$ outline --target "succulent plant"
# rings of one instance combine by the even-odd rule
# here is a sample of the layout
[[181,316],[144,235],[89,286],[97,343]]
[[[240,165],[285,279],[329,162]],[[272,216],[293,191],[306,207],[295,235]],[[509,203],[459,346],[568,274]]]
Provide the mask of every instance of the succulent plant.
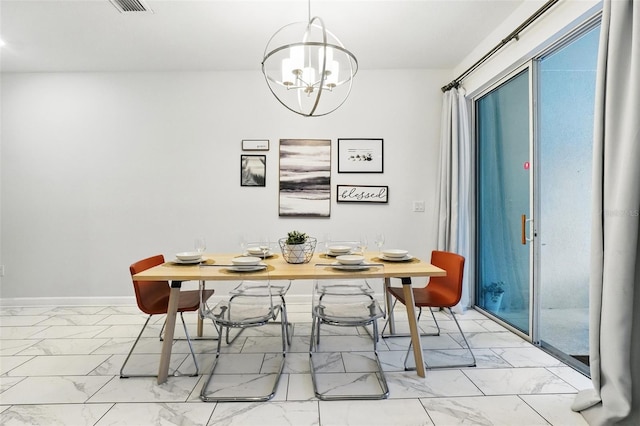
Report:
[[288,232],[286,242],[288,244],[302,244],[306,242],[308,237],[306,233],[299,232],[294,230],[295,231]]

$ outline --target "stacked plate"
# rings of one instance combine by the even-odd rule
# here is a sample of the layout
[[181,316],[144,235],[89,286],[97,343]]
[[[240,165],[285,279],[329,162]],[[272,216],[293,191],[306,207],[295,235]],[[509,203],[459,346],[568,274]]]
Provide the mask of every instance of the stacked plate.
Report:
[[182,264],[195,264],[199,263],[203,261],[202,257],[202,253],[193,251],[195,252],[186,252],[176,253],[176,258],[175,262]]
[[242,272],[253,271],[257,271],[266,268],[266,264],[260,263],[263,259],[260,257],[246,256],[242,256],[231,259],[233,265],[229,267],[230,270]]
[[404,261],[412,259],[407,250],[397,249],[389,249],[382,251],[381,259],[389,261]]
[[268,257],[272,256],[271,250],[267,249],[266,255],[264,252],[262,248],[257,246],[250,246],[252,247],[248,247],[246,253],[251,256],[261,257]]
[[370,266],[364,263],[364,256],[358,255],[340,255],[336,257],[336,261],[332,265],[334,268],[346,270],[362,270],[366,269]]
[[336,256],[347,255],[351,253],[352,247],[347,245],[334,245],[328,247],[328,255],[332,256]]

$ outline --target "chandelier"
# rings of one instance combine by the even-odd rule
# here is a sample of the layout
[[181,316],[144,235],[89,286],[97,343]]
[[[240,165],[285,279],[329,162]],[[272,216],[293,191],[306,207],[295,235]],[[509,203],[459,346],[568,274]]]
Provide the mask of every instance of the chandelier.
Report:
[[322,19],[318,17],[311,18],[310,4],[309,0],[309,13],[307,22],[297,22],[286,25],[278,30],[269,40],[265,49],[262,64],[262,71],[270,90],[281,104],[293,112],[305,116],[321,116],[333,112],[345,102],[351,91],[353,78],[357,71],[358,65],[357,60],[353,54],[347,50],[335,35],[326,29]]

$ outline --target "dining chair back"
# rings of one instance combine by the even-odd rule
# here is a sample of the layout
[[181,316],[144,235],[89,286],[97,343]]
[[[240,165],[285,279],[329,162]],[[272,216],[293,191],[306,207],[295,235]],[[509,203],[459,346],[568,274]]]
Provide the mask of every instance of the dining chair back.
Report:
[[[425,367],[430,369],[460,367],[472,367],[476,365],[476,359],[463,332],[452,308],[460,302],[462,293],[465,258],[455,253],[444,251],[433,251],[431,255],[431,264],[446,271],[446,276],[432,276],[426,286],[421,288],[412,288],[415,306],[421,309],[426,307],[430,310],[439,332],[425,335],[440,335],[440,328],[433,312],[434,308],[442,308],[448,310],[458,329],[464,343],[463,347],[469,352],[471,360],[455,364],[437,365],[428,365],[425,361]],[[397,287],[387,287],[387,292],[406,306],[406,301],[403,288]],[[410,344],[405,361],[405,370],[413,369],[407,367],[407,361],[411,348]]]
[[[164,256],[160,254],[143,259],[130,265],[129,270],[131,275],[138,308],[148,316],[142,328],[128,354],[121,368],[120,373],[120,378],[137,377],[157,377],[152,374],[141,374],[131,375],[124,372],[125,367],[133,353],[150,320],[153,315],[167,314],[171,288],[168,281],[140,281],[133,279],[134,275],[164,263]],[[178,306],[178,312],[181,318],[185,334],[196,370],[192,375],[197,376],[199,371],[197,362],[183,314],[185,312],[194,312],[199,310],[201,297],[207,301],[215,291],[202,289],[181,291]]]

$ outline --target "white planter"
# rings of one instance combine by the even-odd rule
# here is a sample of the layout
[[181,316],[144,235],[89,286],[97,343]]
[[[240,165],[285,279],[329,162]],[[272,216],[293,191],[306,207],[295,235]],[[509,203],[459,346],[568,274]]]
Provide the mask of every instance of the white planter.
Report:
[[279,239],[279,242],[283,256],[283,257],[287,263],[296,264],[307,263],[312,259],[316,244],[316,239],[308,236],[307,242],[300,244],[286,244],[286,238]]
[[502,293],[495,295],[490,292],[484,292],[484,308],[492,312],[499,312],[501,305],[502,300],[504,293]]

